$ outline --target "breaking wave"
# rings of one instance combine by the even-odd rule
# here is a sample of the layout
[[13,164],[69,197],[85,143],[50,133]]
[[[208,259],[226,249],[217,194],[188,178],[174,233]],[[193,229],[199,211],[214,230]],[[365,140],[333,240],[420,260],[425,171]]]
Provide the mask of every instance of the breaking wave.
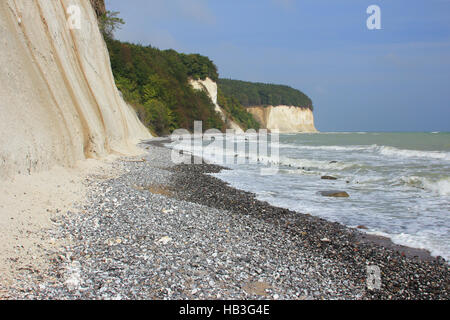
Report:
[[438,194],[442,196],[446,196],[450,195],[450,178],[446,178],[435,181],[428,178],[415,176],[409,177],[402,177],[401,180],[406,184],[415,187],[430,191]]
[[382,155],[389,156],[401,157],[410,158],[426,158],[431,159],[450,160],[450,153],[446,152],[430,151],[412,150],[406,149],[400,149],[393,147],[385,146],[381,146],[376,148],[377,152],[378,152]]
[[401,149],[394,147],[389,146],[369,145],[365,146],[361,145],[341,146],[319,146],[299,145],[295,145],[279,143],[281,144],[276,145],[280,148],[297,149],[301,150],[322,151],[340,151],[344,152],[351,151],[357,151],[368,152],[390,157],[405,158],[432,159],[445,160],[450,161],[450,152],[429,151],[406,149]]

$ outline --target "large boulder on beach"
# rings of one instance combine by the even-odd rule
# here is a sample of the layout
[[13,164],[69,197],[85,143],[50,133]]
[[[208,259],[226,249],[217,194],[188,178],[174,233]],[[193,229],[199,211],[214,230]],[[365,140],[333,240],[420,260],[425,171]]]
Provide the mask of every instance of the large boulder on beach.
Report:
[[349,198],[350,196],[347,192],[343,191],[335,190],[330,190],[328,191],[320,191],[319,194],[325,197],[329,197],[344,198]]

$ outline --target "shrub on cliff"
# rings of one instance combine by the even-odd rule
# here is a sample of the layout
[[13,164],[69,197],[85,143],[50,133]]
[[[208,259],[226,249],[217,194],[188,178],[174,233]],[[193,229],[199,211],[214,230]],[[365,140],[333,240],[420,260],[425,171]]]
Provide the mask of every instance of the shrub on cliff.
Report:
[[105,39],[113,39],[115,31],[118,29],[120,29],[123,24],[125,24],[124,20],[118,17],[119,12],[115,12],[107,11],[104,13],[98,16],[99,28]]

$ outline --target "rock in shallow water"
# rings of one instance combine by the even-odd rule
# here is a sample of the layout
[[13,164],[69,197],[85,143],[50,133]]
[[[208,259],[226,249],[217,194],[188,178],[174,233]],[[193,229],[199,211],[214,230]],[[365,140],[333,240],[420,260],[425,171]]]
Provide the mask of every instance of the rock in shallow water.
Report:
[[347,192],[343,191],[335,190],[332,190],[328,191],[321,191],[318,193],[325,197],[330,197],[345,198],[349,198],[350,196]]
[[324,180],[339,180],[335,177],[329,176],[322,176],[321,179]]

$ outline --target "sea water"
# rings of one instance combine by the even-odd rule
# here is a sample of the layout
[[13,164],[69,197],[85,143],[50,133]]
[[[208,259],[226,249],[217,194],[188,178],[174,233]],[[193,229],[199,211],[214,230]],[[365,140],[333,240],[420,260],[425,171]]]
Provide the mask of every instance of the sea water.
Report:
[[[386,236],[398,244],[429,250],[433,256],[441,256],[450,261],[450,133],[359,133],[284,134],[279,136],[279,141],[270,146],[278,149],[279,155],[277,162],[279,169],[275,175],[261,175],[261,164],[255,163],[238,164],[228,160],[225,165],[234,170],[226,170],[214,175],[234,187],[255,193],[260,200],[267,201],[273,205],[316,216],[351,227],[365,226],[368,233]],[[324,198],[319,191],[342,190],[349,194],[350,198]],[[223,152],[229,157],[234,158],[244,157],[249,158],[249,154],[239,153],[236,149]],[[337,180],[324,180],[320,178],[325,175],[337,178]],[[208,160],[208,154],[204,152],[203,156]]]

